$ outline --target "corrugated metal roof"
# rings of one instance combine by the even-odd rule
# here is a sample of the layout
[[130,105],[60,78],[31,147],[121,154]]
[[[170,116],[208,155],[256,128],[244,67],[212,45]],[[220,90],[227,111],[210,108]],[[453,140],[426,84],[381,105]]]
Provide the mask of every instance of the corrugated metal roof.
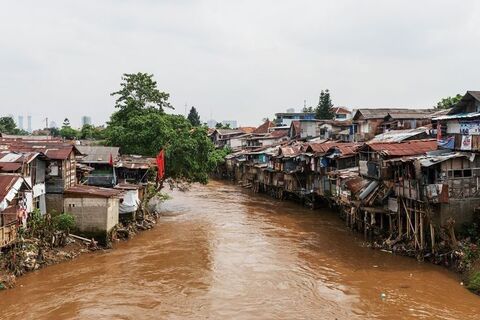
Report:
[[108,188],[104,188],[92,186],[82,185],[76,185],[65,190],[64,192],[66,196],[71,195],[81,195],[87,197],[93,197],[108,198],[118,196],[123,190]]
[[431,119],[435,121],[444,120],[463,119],[480,117],[480,112],[473,112],[469,113],[460,113],[456,114],[444,115],[437,117],[433,117],[435,118]]
[[109,163],[111,155],[114,160],[118,157],[119,151],[119,147],[95,146],[77,146],[78,149],[84,156],[79,159],[79,162],[86,163]]
[[10,190],[21,177],[17,175],[12,175],[0,174],[0,202],[2,202],[9,192]]
[[156,167],[156,160],[155,158],[151,158],[135,155],[122,155],[114,165],[115,167],[120,168],[135,169],[139,169],[146,170],[152,167]]
[[425,127],[420,127],[415,129],[399,130],[394,130],[380,134],[374,137],[370,142],[400,142],[407,139],[427,132],[427,128]]
[[356,154],[358,150],[362,144],[358,143],[339,143],[334,146],[330,147],[328,151],[334,151],[339,154],[339,158],[345,157],[349,157]]
[[425,154],[429,151],[436,150],[437,148],[437,141],[434,139],[430,139],[428,140],[415,140],[399,142],[368,142],[367,145],[373,150],[383,155],[390,156],[405,156]]
[[22,167],[22,163],[14,162],[0,162],[0,171],[7,172],[13,172],[18,170]]

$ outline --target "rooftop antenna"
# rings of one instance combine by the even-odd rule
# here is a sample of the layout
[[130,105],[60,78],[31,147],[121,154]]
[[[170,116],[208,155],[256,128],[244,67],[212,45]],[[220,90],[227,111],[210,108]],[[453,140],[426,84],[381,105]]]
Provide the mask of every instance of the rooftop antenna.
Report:
[[304,99],[304,108],[306,108],[306,99]]

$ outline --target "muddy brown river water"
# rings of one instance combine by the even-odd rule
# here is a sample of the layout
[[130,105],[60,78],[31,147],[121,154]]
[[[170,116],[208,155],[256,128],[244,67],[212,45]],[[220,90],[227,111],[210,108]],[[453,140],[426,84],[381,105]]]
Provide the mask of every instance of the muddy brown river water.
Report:
[[19,279],[17,288],[0,293],[0,318],[5,319],[409,319],[480,319],[480,299],[462,287],[458,276],[442,268],[364,247],[360,236],[345,229],[343,222],[331,212],[324,210],[311,211],[289,202],[278,202],[265,196],[255,195],[234,185],[215,181],[206,186],[194,185],[188,193],[172,192],[173,199],[163,205],[164,214],[155,229],[142,233],[130,241],[116,245],[115,250],[84,255],[77,259],[29,274]]

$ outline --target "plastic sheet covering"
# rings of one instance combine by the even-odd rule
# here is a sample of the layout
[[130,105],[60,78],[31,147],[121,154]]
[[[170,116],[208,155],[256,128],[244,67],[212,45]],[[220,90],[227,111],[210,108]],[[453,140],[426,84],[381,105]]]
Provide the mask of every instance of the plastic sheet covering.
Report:
[[123,197],[123,201],[119,206],[119,213],[121,214],[134,212],[138,209],[139,199],[138,194],[138,190],[126,190]]

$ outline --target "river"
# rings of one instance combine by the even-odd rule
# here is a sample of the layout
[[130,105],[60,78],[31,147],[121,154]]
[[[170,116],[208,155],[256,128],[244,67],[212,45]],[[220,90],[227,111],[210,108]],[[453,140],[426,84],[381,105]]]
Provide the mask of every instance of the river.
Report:
[[114,250],[83,255],[77,259],[28,274],[17,281],[17,287],[0,293],[0,318],[5,319],[355,319],[432,319],[480,319],[480,298],[463,288],[457,275],[439,267],[365,247],[360,236],[347,230],[339,218],[327,210],[310,210],[289,202],[280,202],[224,182],[213,181],[205,186],[195,185],[187,192],[173,191],[171,199],[163,205],[163,215],[155,229],[144,232],[127,242],[117,244]]

